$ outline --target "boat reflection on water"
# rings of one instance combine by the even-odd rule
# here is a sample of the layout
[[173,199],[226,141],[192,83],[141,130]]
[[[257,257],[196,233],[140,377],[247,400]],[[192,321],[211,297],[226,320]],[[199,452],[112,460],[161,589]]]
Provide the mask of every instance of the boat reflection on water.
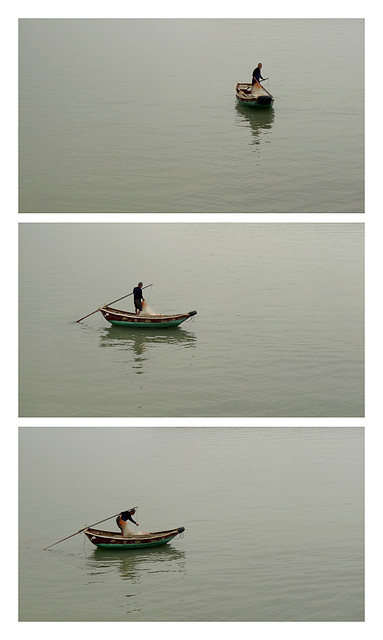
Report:
[[274,109],[256,110],[241,104],[237,103],[235,108],[237,113],[237,123],[241,126],[250,126],[252,135],[251,145],[259,145],[264,142],[268,142],[268,136],[271,131],[275,115]]
[[142,329],[129,328],[129,330],[115,326],[110,326],[102,330],[100,347],[131,351],[134,353],[134,367],[137,374],[145,373],[144,366],[145,361],[149,359],[150,351],[163,345],[175,345],[178,347],[187,348],[196,347],[196,336],[192,333],[179,328],[155,329],[151,328],[147,330]]
[[118,572],[122,580],[140,583],[143,571],[168,572],[185,572],[185,551],[176,549],[168,545],[162,547],[146,548],[146,549],[123,552],[99,548],[95,549],[87,558],[87,569],[90,577],[110,572],[111,568],[115,568]]

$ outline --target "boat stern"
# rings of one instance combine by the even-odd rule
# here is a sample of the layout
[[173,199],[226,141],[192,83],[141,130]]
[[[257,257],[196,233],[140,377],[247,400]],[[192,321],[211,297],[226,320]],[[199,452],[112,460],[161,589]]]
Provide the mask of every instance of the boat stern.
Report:
[[257,103],[261,106],[265,106],[263,107],[269,106],[272,104],[273,100],[272,96],[262,95],[261,95],[257,97]]

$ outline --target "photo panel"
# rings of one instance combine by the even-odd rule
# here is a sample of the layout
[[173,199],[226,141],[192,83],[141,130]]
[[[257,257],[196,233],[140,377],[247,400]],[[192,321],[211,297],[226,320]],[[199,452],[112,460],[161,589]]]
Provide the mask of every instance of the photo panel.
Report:
[[364,620],[364,429],[336,427],[233,427],[74,428],[69,427],[20,428],[20,621],[253,622],[359,622]]
[[[20,282],[19,413],[22,418],[95,418],[260,418],[265,417],[356,418],[364,416],[364,224],[354,223],[151,223],[21,223],[20,228]],[[137,315],[133,291],[142,282],[143,310]]]
[[19,213],[147,213],[151,214],[314,213],[364,213],[364,18],[336,18],[230,19],[20,19],[19,24],[20,152]]

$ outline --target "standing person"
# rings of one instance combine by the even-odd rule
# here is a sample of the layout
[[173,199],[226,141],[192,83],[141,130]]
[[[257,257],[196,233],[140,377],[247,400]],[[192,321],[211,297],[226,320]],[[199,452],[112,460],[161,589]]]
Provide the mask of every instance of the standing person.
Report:
[[142,301],[144,301],[144,299],[142,293],[142,289],[143,283],[139,282],[137,287],[134,287],[133,292],[135,311],[136,315],[140,315],[139,314],[142,310]]
[[139,526],[139,524],[135,522],[131,515],[135,514],[136,510],[134,508],[129,510],[122,512],[116,517],[116,522],[121,531],[121,535],[125,537],[132,535],[129,528],[128,521],[130,521],[137,526]]
[[259,63],[257,67],[254,70],[252,76],[252,86],[257,85],[255,84],[259,85],[259,83],[260,79],[264,79],[262,75],[261,74],[262,63]]

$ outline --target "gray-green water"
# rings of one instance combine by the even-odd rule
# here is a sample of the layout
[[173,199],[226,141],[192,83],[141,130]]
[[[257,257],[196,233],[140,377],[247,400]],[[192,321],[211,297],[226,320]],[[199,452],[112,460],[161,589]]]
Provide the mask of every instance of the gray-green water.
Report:
[[[20,212],[153,212],[245,212],[345,212],[364,212],[364,21],[357,19],[189,20],[22,20],[20,24]],[[275,109],[259,114],[236,106],[233,89],[238,81],[250,81],[252,70],[261,60],[267,87],[275,97]]]
[[[364,479],[363,428],[105,428],[25,428],[20,430],[20,620],[33,621],[362,621],[364,616]],[[98,550],[80,534],[43,552],[45,547],[93,523],[138,504],[137,520],[143,532],[183,525],[186,533],[166,547],[142,551],[116,552]],[[99,526],[117,531],[114,519]]]
[[[364,416],[364,224],[257,223],[251,224],[129,224],[53,224],[22,223],[20,229],[20,415],[24,417],[307,417]],[[155,284],[145,292],[150,306],[158,313],[179,313],[197,309],[198,315],[177,329],[134,331],[112,327],[97,313],[80,323],[74,322],[104,304],[131,292],[139,280]],[[125,299],[116,306],[133,310],[132,298]]]

